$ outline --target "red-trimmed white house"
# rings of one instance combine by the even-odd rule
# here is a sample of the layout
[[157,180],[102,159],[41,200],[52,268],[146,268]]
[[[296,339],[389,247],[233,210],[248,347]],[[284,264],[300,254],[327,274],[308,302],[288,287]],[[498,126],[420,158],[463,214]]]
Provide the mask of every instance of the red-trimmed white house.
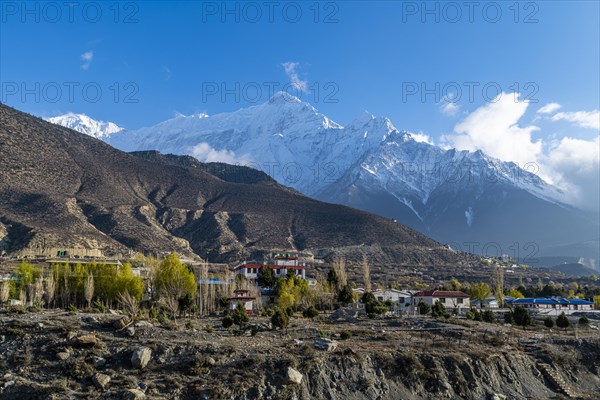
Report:
[[234,296],[227,299],[230,303],[229,311],[232,312],[234,311],[239,303],[242,303],[244,306],[248,315],[253,315],[253,303],[256,299],[256,297],[250,296],[250,292],[247,290],[234,290]]
[[274,270],[276,278],[277,277],[287,276],[288,273],[293,273],[306,280],[306,267],[305,262],[300,260],[297,254],[293,253],[277,253],[270,262],[245,261],[235,267],[234,268],[234,273],[245,276],[248,279],[256,279],[258,275],[258,271],[262,268],[270,268]]
[[470,308],[470,298],[468,294],[460,291],[451,291],[430,290],[426,291],[421,291],[414,294],[412,298],[412,306],[416,308],[421,301],[432,306],[438,301],[442,303],[445,308]]

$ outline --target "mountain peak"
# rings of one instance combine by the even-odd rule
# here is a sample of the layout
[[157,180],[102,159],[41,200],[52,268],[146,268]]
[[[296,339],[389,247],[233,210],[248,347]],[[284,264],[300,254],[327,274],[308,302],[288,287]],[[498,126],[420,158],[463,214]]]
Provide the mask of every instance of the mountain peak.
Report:
[[107,138],[113,134],[124,130],[125,129],[114,123],[96,120],[84,114],[80,114],[69,112],[69,113],[59,116],[48,118],[45,119],[51,123],[63,126],[102,140]]
[[279,104],[290,103],[294,104],[303,103],[299,98],[290,94],[285,91],[280,91],[276,93],[269,99],[268,103],[271,104]]

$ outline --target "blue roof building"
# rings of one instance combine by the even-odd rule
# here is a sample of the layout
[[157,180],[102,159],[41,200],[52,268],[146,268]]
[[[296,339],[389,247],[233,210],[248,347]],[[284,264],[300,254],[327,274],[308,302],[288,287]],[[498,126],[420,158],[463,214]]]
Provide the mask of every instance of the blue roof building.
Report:
[[516,298],[518,299],[505,300],[505,303],[510,306],[516,306],[520,305],[526,308],[535,309],[545,309],[568,310],[586,311],[594,309],[594,303],[590,301],[579,299],[551,298]]

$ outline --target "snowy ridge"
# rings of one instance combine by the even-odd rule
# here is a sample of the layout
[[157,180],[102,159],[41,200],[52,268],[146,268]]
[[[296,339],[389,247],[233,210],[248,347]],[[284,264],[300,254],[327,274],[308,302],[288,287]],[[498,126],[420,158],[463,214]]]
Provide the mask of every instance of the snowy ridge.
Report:
[[125,129],[111,122],[98,121],[91,118],[84,114],[69,113],[64,115],[48,118],[45,119],[49,122],[69,128],[101,140],[105,140],[114,134],[124,130]]
[[85,116],[73,114],[49,120],[103,139],[123,151],[158,150],[164,153],[192,155],[202,161],[219,161],[250,166],[262,170],[284,185],[290,186],[308,195],[334,201],[326,193],[354,193],[358,181],[364,186],[384,191],[406,205],[421,221],[432,194],[440,191],[457,196],[464,192],[483,194],[490,186],[500,184],[524,190],[538,198],[557,204],[562,204],[563,193],[537,176],[521,169],[515,164],[494,159],[479,151],[473,152],[442,149],[435,145],[415,140],[409,132],[398,130],[389,119],[365,112],[345,126],[336,123],[310,105],[284,92],[279,92],[265,103],[236,111],[209,116],[205,114],[178,116],[153,126],[127,132],[113,124],[94,121]]

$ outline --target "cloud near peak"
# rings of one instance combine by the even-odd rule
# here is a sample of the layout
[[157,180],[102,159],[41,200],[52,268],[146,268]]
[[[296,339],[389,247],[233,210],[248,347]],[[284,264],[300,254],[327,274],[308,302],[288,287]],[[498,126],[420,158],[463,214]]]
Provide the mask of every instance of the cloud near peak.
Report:
[[292,86],[296,89],[305,92],[308,88],[308,81],[300,79],[299,75],[297,70],[300,64],[296,62],[285,62],[280,65],[284,68],[284,70],[289,79]]
[[[492,157],[505,161],[512,161],[522,167],[527,163],[536,163],[539,168],[538,174],[545,180],[563,189],[568,197],[566,200],[577,206],[598,211],[600,200],[599,190],[600,170],[600,140],[598,136],[591,140],[579,139],[566,136],[561,139],[549,140],[533,139],[532,134],[541,128],[531,124],[519,124],[530,104],[526,102],[515,102],[512,95],[503,93],[492,102],[479,107],[454,126],[454,133],[442,137],[442,143],[447,146],[470,151],[481,150]],[[559,113],[552,116],[551,120],[565,120],[589,127],[596,127],[598,110],[591,112]],[[542,114],[554,112],[559,109],[558,103],[550,103],[542,108]]]

